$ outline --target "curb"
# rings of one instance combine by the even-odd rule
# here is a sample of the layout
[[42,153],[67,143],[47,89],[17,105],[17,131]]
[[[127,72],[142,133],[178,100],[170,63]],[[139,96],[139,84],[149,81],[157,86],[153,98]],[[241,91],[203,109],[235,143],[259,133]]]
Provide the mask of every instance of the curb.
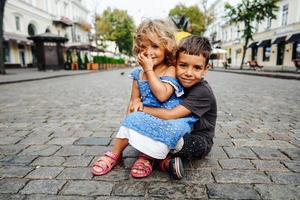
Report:
[[211,69],[211,71],[220,72],[233,73],[237,74],[241,74],[257,76],[262,76],[272,78],[288,79],[293,80],[300,80],[300,74],[291,75],[287,75],[282,73],[268,72],[256,72],[238,71],[229,70],[215,69]]
[[5,81],[1,82],[0,80],[0,85],[10,84],[23,82],[27,82],[40,80],[49,79],[64,77],[71,76],[84,75],[92,73],[96,73],[99,71],[89,71],[91,72],[86,72],[74,74],[67,74],[57,75],[49,76],[34,78],[25,79],[21,80]]

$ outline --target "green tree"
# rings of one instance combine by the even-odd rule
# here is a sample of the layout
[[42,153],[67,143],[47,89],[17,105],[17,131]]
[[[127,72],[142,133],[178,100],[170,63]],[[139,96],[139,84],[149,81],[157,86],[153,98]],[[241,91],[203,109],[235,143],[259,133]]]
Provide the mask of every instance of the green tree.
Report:
[[187,7],[182,4],[179,4],[169,11],[169,16],[172,17],[177,17],[178,19],[182,17],[183,16],[187,17],[189,21],[189,26],[187,31],[193,34],[198,35],[202,35],[206,28],[205,25],[205,16],[203,12],[201,11],[197,5]]
[[127,13],[127,11],[116,9],[112,10],[109,8],[105,10],[101,16],[97,16],[96,21],[96,32],[97,38],[101,38],[103,40],[108,40],[115,41],[117,46],[118,46],[120,52],[128,55],[132,55],[132,50],[133,36],[134,28],[135,30],[133,19]]
[[1,0],[0,3],[0,74],[6,74],[5,68],[4,65],[4,61],[3,57],[4,59],[3,44],[3,26],[4,12],[6,1],[7,0]]
[[244,39],[243,51],[242,60],[240,65],[240,69],[243,69],[244,60],[246,52],[247,47],[250,39],[253,40],[253,34],[256,28],[252,26],[253,22],[259,23],[266,19],[276,19],[276,15],[274,13],[278,11],[278,4],[279,0],[242,0],[242,2],[238,4],[234,7],[228,3],[225,4],[226,16],[231,24],[242,23],[244,24],[244,30],[242,30],[243,33],[241,37]]

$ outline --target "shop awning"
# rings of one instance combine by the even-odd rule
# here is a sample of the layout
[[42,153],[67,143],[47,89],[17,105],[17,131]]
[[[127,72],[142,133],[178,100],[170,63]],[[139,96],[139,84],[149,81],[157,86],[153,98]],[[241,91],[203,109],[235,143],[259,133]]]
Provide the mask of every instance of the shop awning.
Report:
[[298,34],[294,34],[286,41],[289,43],[300,42],[300,33],[296,33]]
[[286,36],[282,36],[284,37],[279,37],[275,39],[275,41],[271,44],[279,44],[283,42],[285,42],[285,40]]
[[253,42],[247,47],[249,48],[253,48],[257,47],[257,43],[259,42]]
[[271,46],[271,40],[265,40],[261,42],[258,46],[259,47]]
[[74,50],[72,49],[80,50],[84,50],[96,52],[105,52],[104,50],[89,44],[79,43],[69,43],[71,44],[67,44],[65,45],[67,49]]
[[14,33],[12,33],[4,32],[3,39],[4,37],[4,41],[15,41],[16,43],[28,45],[32,45],[33,42],[27,39],[27,36]]
[[71,20],[67,17],[62,16],[60,19],[54,19],[53,22],[55,24],[62,24],[64,26],[72,26],[73,23],[72,20]]
[[64,43],[68,41],[68,39],[64,37],[61,37],[57,35],[50,33],[42,33],[44,34],[34,35],[36,36],[26,37],[30,40],[32,40],[36,42],[36,41],[49,42],[59,42]]

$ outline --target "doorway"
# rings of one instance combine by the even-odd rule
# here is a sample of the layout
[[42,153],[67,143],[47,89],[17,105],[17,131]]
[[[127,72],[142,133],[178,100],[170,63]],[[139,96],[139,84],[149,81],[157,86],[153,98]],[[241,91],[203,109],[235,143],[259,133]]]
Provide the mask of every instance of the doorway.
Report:
[[277,63],[275,64],[279,65],[283,65],[284,57],[285,44],[286,43],[282,42],[278,44],[277,49]]

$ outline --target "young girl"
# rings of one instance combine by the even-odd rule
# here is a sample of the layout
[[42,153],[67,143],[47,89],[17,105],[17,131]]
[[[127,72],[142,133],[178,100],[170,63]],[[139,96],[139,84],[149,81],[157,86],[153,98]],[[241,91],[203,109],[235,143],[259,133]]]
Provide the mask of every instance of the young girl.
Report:
[[131,175],[137,178],[146,177],[152,172],[153,158],[158,159],[164,159],[167,155],[170,149],[175,149],[178,141],[184,134],[190,132],[192,125],[198,118],[191,116],[184,118],[173,120],[163,120],[141,112],[131,112],[140,110],[144,105],[147,106],[171,109],[181,102],[183,98],[179,98],[183,93],[183,89],[175,78],[175,68],[173,65],[176,47],[173,27],[163,20],[144,20],[138,28],[135,37],[134,53],[137,54],[138,61],[142,68],[135,68],[130,75],[133,80],[131,99],[128,108],[128,114],[125,118],[116,137],[112,151],[106,153],[93,164],[91,172],[95,175],[102,175],[108,173],[112,168],[118,164],[121,159],[122,152],[129,143],[142,153],[134,164],[131,171]]

